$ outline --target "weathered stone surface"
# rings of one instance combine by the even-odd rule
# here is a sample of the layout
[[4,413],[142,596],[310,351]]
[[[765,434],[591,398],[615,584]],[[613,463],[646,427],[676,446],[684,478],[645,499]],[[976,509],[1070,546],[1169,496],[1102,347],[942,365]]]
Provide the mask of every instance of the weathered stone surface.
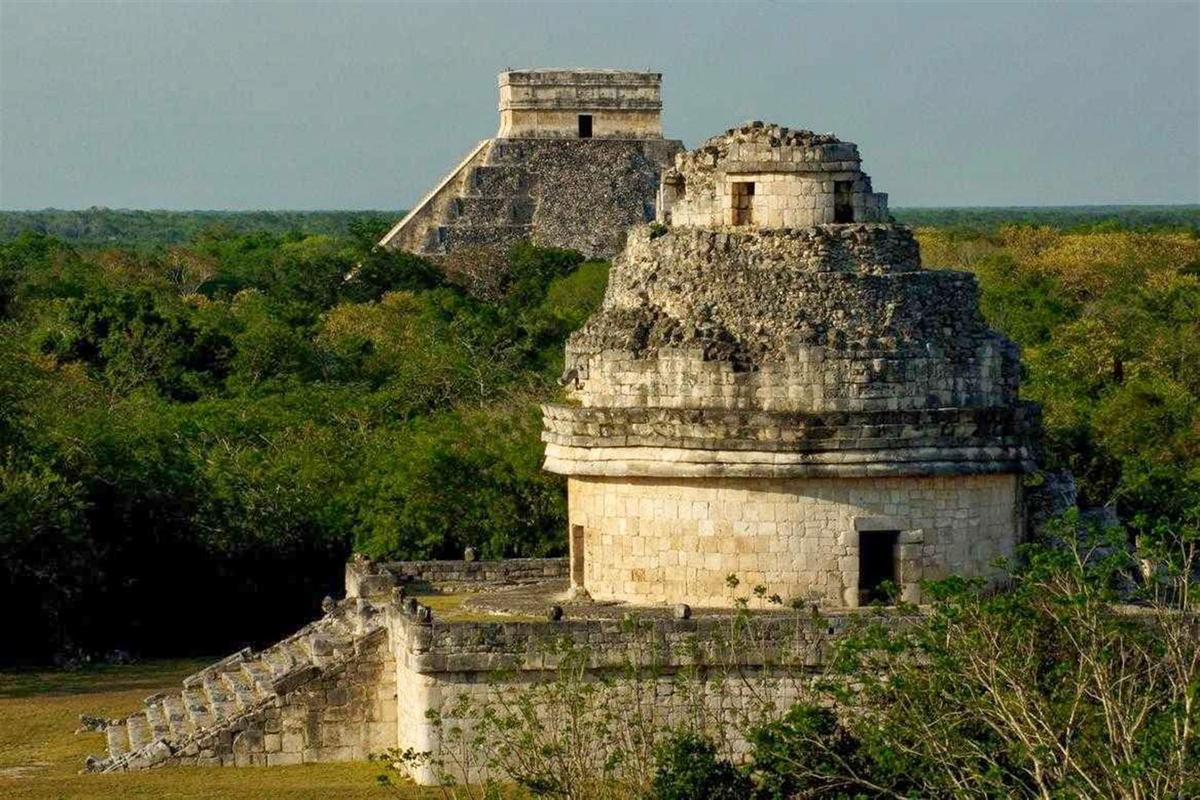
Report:
[[[976,280],[967,273],[924,270],[910,230],[887,222],[886,197],[873,192],[854,145],[827,135],[752,122],[677,157],[674,169],[665,175],[658,216],[670,227],[636,227],[614,263],[603,305],[568,341],[563,379],[572,403],[544,408],[545,468],[568,476],[572,582],[598,600],[728,606],[734,602],[724,584],[730,573],[781,596],[831,607],[857,607],[880,579],[895,583],[905,600],[919,601],[921,579],[951,573],[992,577],[994,559],[1011,555],[1023,531],[1018,475],[1034,466],[1039,410],[1019,400],[1019,356],[1016,346],[988,328],[979,310]],[[882,555],[885,579],[864,575],[861,535],[892,549]]]
[[[323,617],[263,652],[241,651],[187,678],[181,694],[166,693],[149,697],[142,711],[106,726],[109,756],[87,764],[90,771],[120,771],[170,765],[223,765],[250,766],[364,758],[396,743],[395,712],[395,667],[383,619],[354,599],[336,605]],[[360,617],[372,621],[365,630]]]
[[819,134],[756,121],[709,139],[698,149],[677,155],[674,168],[664,173],[658,207],[659,221],[681,226],[705,226],[740,225],[765,228],[796,228],[829,223],[888,222],[887,195],[873,192],[870,177],[861,171],[857,145],[839,140],[831,134]]
[[[621,249],[628,227],[653,220],[660,175],[683,146],[678,142],[661,138],[659,86],[661,78],[656,72],[560,71],[513,71],[501,74],[501,129],[497,138],[482,141],[447,177],[380,241],[381,246],[432,255],[444,254],[466,247],[506,247],[521,239],[544,245],[573,248],[588,256],[610,257]],[[578,117],[586,113],[594,122],[591,138],[579,138]]]
[[529,69],[503,71],[499,76],[500,138],[578,138],[581,134],[579,114],[588,114],[590,124],[588,135],[595,138],[642,139],[661,138],[661,73],[618,70],[575,69]]

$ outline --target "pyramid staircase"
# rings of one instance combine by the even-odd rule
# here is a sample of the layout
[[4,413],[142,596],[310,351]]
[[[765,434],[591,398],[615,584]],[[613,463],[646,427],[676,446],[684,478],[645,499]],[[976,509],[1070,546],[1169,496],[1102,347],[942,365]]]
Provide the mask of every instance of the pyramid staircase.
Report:
[[443,220],[429,230],[424,252],[443,255],[455,247],[472,246],[507,247],[513,243],[531,237],[536,202],[530,191],[532,182],[531,174],[526,165],[526,155],[519,143],[492,139],[481,164],[469,167],[458,194],[450,201]]
[[284,697],[352,660],[357,650],[369,640],[384,634],[383,615],[360,599],[347,599],[333,605],[325,616],[259,653],[245,648],[184,679],[181,690],[147,697],[141,710],[121,719],[109,720],[102,725],[107,737],[107,757],[87,759],[87,772],[112,772],[148,768],[177,758],[195,759],[195,763],[223,763],[230,758],[218,753],[216,743],[253,716],[282,702]]

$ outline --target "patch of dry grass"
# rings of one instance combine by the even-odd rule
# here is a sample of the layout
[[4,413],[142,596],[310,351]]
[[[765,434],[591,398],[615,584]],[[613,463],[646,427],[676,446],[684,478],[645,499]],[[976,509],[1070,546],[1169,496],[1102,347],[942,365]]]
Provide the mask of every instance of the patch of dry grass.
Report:
[[464,592],[457,593],[434,590],[418,591],[412,595],[433,611],[435,618],[447,622],[508,622],[541,621],[541,617],[516,614],[499,614],[478,610],[464,603],[474,595]]

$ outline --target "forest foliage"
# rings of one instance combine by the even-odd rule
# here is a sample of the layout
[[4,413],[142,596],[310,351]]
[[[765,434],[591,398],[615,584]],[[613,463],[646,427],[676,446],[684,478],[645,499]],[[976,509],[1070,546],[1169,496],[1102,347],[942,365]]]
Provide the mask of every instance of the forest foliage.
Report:
[[344,236],[363,226],[378,228],[402,217],[404,211],[274,211],[182,211],[93,208],[76,210],[50,209],[14,211],[0,210],[0,241],[7,241],[27,232],[41,233],[72,244],[93,247],[152,247],[186,243],[203,234],[216,229],[235,234],[261,232],[282,235],[297,231],[313,234]]
[[[562,552],[565,505],[563,481],[540,470],[539,403],[555,395],[565,338],[601,301],[608,267],[566,251],[519,245],[502,257],[468,251],[441,265],[372,248],[387,219],[370,213],[345,221],[340,233],[248,230],[224,223],[200,228],[182,244],[165,244],[151,235],[108,247],[74,243],[31,229],[0,242],[0,592],[12,617],[24,622],[3,655],[38,659],[69,651],[209,652],[275,636],[309,617],[324,593],[338,590],[343,560],[353,550],[390,558],[457,557],[470,545],[485,557],[550,555]],[[987,320],[1024,347],[1025,395],[1045,405],[1048,468],[1072,468],[1088,505],[1114,504],[1140,535],[1179,534],[1200,516],[1200,241],[1193,227],[1136,231],[1119,222],[1075,232],[1044,226],[922,228],[918,232],[927,265],[971,270],[979,277]]]
[[486,302],[446,282],[426,260],[371,249],[374,238],[217,231],[198,237],[186,247],[78,249],[34,232],[0,246],[0,299],[0,580],[11,617],[29,623],[4,654],[40,656],[64,649],[210,652],[230,646],[229,635],[268,639],[312,613],[322,594],[338,590],[343,562],[352,550],[396,558],[457,558],[470,545],[485,558],[559,553],[565,498],[561,479],[541,471],[539,400],[555,391],[565,336],[599,302],[608,270],[569,251],[517,246],[499,263],[498,295]]

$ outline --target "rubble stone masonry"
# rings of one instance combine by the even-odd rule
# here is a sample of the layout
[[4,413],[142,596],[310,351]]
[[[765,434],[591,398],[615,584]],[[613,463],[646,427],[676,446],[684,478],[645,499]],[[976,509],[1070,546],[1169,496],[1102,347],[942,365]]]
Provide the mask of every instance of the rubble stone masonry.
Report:
[[872,191],[855,146],[830,135],[754,122],[711,139],[698,149],[679,155],[663,179],[658,226],[633,229],[613,266],[603,305],[567,342],[564,376],[569,401],[544,407],[545,468],[568,476],[572,585],[597,600],[729,606],[725,580],[731,573],[788,598],[852,608],[878,597],[881,585],[896,584],[905,600],[919,602],[921,579],[952,574],[992,577],[997,557],[1010,556],[1023,535],[1019,476],[1034,467],[1039,411],[1019,398],[1019,354],[1015,345],[988,328],[980,312],[975,278],[967,273],[924,270],[912,231],[888,221],[885,196]]

